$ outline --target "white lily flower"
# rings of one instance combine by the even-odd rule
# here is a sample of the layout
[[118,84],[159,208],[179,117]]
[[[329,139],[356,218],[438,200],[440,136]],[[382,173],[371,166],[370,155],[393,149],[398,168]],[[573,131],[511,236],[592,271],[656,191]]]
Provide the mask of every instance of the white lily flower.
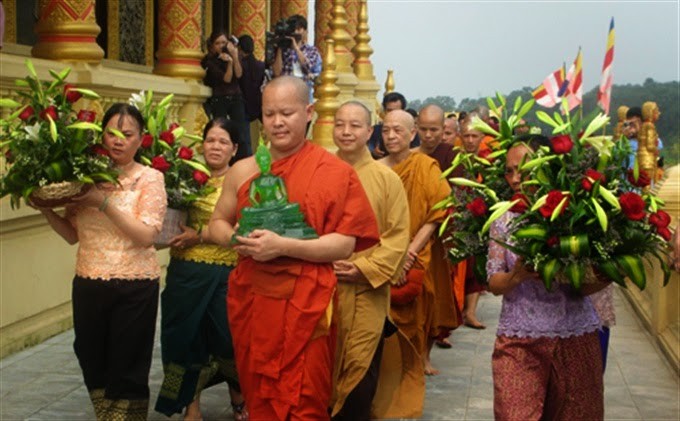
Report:
[[471,128],[480,132],[498,137],[500,136],[500,133],[495,130],[480,118],[476,116],[472,118],[471,124]]
[[581,139],[582,141],[589,138],[591,135],[603,127],[609,122],[610,118],[604,114],[600,113],[592,120],[584,132]]
[[33,125],[25,125],[24,129],[28,135],[29,139],[33,141],[39,141],[39,134],[41,126],[41,122],[37,122]]
[[129,104],[141,110],[144,108],[146,95],[144,90],[143,90],[138,94],[134,94],[136,93],[131,94],[131,96],[129,100]]
[[604,155],[611,158],[611,151],[614,146],[614,142],[612,140],[612,136],[606,135],[608,136],[592,136],[586,139],[582,139],[583,142],[589,144],[598,151],[599,155]]

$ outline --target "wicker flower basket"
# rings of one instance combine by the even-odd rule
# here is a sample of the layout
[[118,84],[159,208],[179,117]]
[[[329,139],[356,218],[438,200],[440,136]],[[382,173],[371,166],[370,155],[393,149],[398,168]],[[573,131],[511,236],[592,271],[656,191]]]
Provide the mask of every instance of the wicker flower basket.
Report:
[[188,212],[184,210],[179,210],[171,208],[168,208],[164,219],[162,228],[155,241],[155,245],[156,249],[163,249],[169,247],[169,241],[174,237],[182,233],[180,226],[180,224],[186,224],[188,216]]
[[53,183],[38,188],[33,191],[29,197],[32,204],[38,207],[47,208],[52,208],[62,206],[71,202],[74,198],[84,195],[93,185],[80,182],[66,182]]

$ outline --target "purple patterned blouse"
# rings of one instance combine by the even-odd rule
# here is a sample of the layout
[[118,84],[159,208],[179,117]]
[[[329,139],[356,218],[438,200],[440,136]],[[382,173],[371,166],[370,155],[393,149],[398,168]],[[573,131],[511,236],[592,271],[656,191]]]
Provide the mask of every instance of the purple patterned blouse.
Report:
[[[519,337],[559,337],[563,338],[580,335],[597,330],[600,325],[598,317],[589,298],[570,294],[568,286],[555,284],[551,291],[547,291],[543,283],[532,279],[528,279],[519,284],[512,290],[504,295],[497,334],[498,336]],[[515,264],[517,256],[494,241],[490,241],[487,265],[488,277],[501,271],[509,271]],[[490,236],[508,242],[508,222],[518,214],[508,212],[491,225]]]

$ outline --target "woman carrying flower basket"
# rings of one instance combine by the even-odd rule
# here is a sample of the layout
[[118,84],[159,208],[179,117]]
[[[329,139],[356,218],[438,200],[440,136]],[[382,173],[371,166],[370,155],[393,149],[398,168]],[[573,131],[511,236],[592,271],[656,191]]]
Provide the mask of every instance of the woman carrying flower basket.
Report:
[[241,421],[248,418],[235,369],[232,341],[227,319],[226,298],[228,277],[237,260],[237,252],[209,243],[204,233],[221,192],[222,184],[230,162],[238,147],[238,129],[235,122],[219,117],[208,122],[203,133],[203,155],[212,175],[206,184],[214,187],[212,193],[195,201],[190,210],[190,227],[182,226],[183,233],[171,239],[171,259],[167,272],[166,286],[161,296],[161,333],[162,355],[165,376],[156,405],[156,410],[170,417],[186,408],[185,419],[201,419],[200,404],[200,393],[205,387],[227,380],[235,419]]
[[[552,419],[603,419],[603,399],[602,359],[597,333],[599,320],[589,299],[572,291],[571,286],[565,284],[555,285],[548,291],[537,273],[527,270],[524,260],[497,242],[490,241],[487,267],[489,290],[496,295],[503,295],[503,302],[492,360],[494,384],[494,412],[496,419],[520,419],[525,420]],[[519,167],[531,150],[524,143],[518,143],[508,149],[506,164],[506,180],[516,194],[520,195],[522,179]],[[515,206],[491,224],[491,239],[507,239],[510,221],[528,208],[520,196],[512,196],[518,201]]]
[[147,419],[149,393],[148,377],[151,364],[158,300],[160,269],[153,244],[154,238],[160,229],[166,208],[166,198],[162,173],[134,162],[135,153],[140,146],[144,120],[136,108],[118,102],[109,109],[103,119],[104,132],[102,153],[109,154],[119,172],[118,184],[98,185],[66,206],[66,216],[62,217],[51,209],[39,209],[55,231],[70,244],[79,243],[72,295],[75,338],[74,346],[93,405],[98,420],[124,419]]

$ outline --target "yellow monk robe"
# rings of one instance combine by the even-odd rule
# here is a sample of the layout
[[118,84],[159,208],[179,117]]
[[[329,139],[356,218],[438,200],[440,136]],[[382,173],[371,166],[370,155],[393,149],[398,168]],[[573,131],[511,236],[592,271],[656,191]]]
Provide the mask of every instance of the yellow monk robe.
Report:
[[391,169],[373,160],[367,148],[364,155],[354,166],[376,217],[380,234],[380,244],[364,251],[353,254],[350,259],[369,282],[365,284],[346,282],[338,282],[338,313],[339,317],[334,374],[334,393],[331,407],[333,417],[341,410],[348,395],[364,377],[382,338],[384,323],[389,314],[390,283],[396,283],[400,276],[409,242],[409,218],[406,194],[399,178]]
[[[442,179],[438,163],[433,159],[421,153],[414,152],[406,159],[392,168],[402,180],[408,199],[410,215],[410,238],[412,239],[421,227],[428,223],[441,223],[446,215],[444,209],[432,210],[433,206],[448,196],[451,190],[446,180]],[[391,314],[397,325],[408,337],[424,356],[427,352],[427,336],[432,331],[434,324],[435,297],[434,280],[430,269],[432,257],[432,244],[435,238],[431,238],[418,254],[417,262],[425,271],[422,293],[413,302],[405,305],[392,306]]]
[[[337,282],[331,263],[317,263],[283,257],[260,263],[249,257],[242,257],[230,276],[227,300],[229,321],[233,338],[237,369],[242,390],[252,420],[327,419],[331,395],[334,342],[334,328],[331,324],[332,304]],[[271,172],[283,178],[288,192],[289,201],[298,203],[307,223],[320,235],[339,233],[356,238],[355,252],[377,245],[379,238],[378,228],[370,204],[354,170],[347,164],[318,146],[306,142],[302,148],[294,154],[273,162]],[[249,187],[251,179],[238,189],[237,218],[244,206],[249,206]]]

